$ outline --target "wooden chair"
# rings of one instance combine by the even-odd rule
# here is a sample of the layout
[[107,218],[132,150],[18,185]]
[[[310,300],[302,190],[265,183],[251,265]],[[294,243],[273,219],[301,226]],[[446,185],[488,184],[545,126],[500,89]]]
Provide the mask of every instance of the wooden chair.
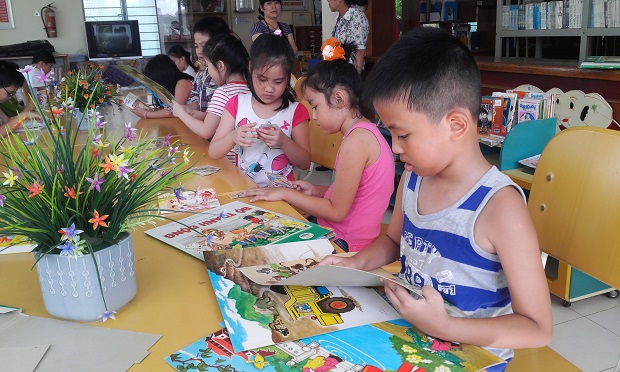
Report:
[[[588,127],[575,127],[563,131],[553,137],[544,150],[537,166],[528,203],[528,207],[537,231],[541,250],[563,262],[574,267],[614,288],[620,288],[620,192],[620,132],[607,129]],[[620,372],[620,360],[615,371]]]
[[311,156],[311,161],[312,161],[310,173],[303,178],[308,178],[315,166],[320,165],[333,170],[338,150],[342,141],[342,133],[327,134],[320,129],[314,119],[312,119],[312,109],[307,100],[303,96],[301,89],[301,85],[305,79],[305,77],[300,77],[295,84],[295,93],[296,91],[298,101],[304,104],[310,113],[311,118],[310,123],[310,134]]

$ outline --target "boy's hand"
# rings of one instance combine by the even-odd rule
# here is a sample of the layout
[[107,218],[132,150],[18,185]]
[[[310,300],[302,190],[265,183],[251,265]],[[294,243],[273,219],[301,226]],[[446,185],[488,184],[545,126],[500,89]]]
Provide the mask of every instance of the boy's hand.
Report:
[[436,330],[441,330],[450,318],[445,309],[443,299],[440,293],[431,286],[426,286],[422,287],[422,294],[425,299],[417,299],[413,298],[407,289],[389,280],[385,280],[384,285],[385,293],[394,307],[404,319],[412,324],[422,331],[428,334],[437,334]]
[[286,136],[281,130],[278,126],[274,125],[261,126],[257,131],[258,138],[265,142],[269,148],[280,148]]
[[314,185],[311,183],[307,181],[302,180],[298,180],[296,181],[291,181],[291,183],[295,188],[295,190],[297,190],[301,192],[306,195],[313,196]]
[[256,123],[249,123],[249,124],[239,127],[233,131],[233,139],[236,144],[243,147],[249,147],[256,143],[257,137],[256,128],[255,130]]
[[268,201],[278,201],[283,200],[285,193],[287,189],[283,187],[273,187],[269,188],[255,188],[246,190],[244,193],[245,196],[251,196],[250,202],[261,200]]
[[319,262],[317,266],[325,266],[329,265],[338,266],[356,269],[361,269],[360,265],[355,261],[355,256],[351,257],[344,257],[332,255],[329,255]]

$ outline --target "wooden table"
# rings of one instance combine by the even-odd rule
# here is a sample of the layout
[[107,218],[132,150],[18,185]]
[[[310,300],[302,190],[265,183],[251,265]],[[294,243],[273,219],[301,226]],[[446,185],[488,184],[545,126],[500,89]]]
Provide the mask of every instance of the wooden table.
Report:
[[[134,245],[138,291],[136,297],[116,314],[116,321],[89,323],[95,326],[156,334],[163,336],[151,349],[151,353],[143,362],[132,367],[131,371],[165,371],[171,369],[162,358],[221,328],[218,324],[222,318],[203,262],[146,235],[142,228],[132,232]],[[194,160],[203,155],[198,164],[209,164],[222,168],[219,172],[206,177],[194,176],[184,185],[188,188],[203,187],[215,187],[220,201],[224,205],[232,200],[222,193],[256,187],[253,182],[226,159],[218,160],[209,159],[207,155],[208,142],[190,132],[178,119],[151,119],[138,121],[136,127],[151,136],[163,136],[170,134],[185,144],[195,153]],[[52,318],[45,310],[35,269],[31,271],[34,261],[32,254],[9,254],[0,256],[0,298],[3,304],[22,308],[26,315]],[[303,217],[285,202],[262,202],[255,205],[298,218]],[[168,216],[182,218],[182,214]],[[166,224],[166,220],[157,224]]]

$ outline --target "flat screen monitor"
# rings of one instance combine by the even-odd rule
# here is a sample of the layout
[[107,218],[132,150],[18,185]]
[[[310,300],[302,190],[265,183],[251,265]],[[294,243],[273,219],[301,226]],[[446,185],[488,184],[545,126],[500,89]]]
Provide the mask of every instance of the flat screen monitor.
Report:
[[138,57],[142,56],[138,20],[124,20],[122,21],[89,21],[85,22],[85,28],[87,41],[89,60],[95,60],[112,59]]

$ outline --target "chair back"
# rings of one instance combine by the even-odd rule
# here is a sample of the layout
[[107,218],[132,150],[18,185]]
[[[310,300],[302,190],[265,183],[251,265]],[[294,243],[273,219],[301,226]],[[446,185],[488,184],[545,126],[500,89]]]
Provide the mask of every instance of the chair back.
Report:
[[536,228],[540,245],[542,251],[615,288],[620,288],[620,132],[612,130],[592,127],[574,127],[561,132],[551,139],[543,151],[536,169],[528,203],[528,207]]
[[311,152],[311,161],[317,165],[320,165],[333,170],[339,148],[342,141],[342,133],[327,134],[321,130],[314,119],[312,119],[312,108],[301,92],[301,86],[306,77],[301,77],[296,81],[295,88],[298,101],[304,104],[310,113],[311,119],[309,124],[309,128]]

